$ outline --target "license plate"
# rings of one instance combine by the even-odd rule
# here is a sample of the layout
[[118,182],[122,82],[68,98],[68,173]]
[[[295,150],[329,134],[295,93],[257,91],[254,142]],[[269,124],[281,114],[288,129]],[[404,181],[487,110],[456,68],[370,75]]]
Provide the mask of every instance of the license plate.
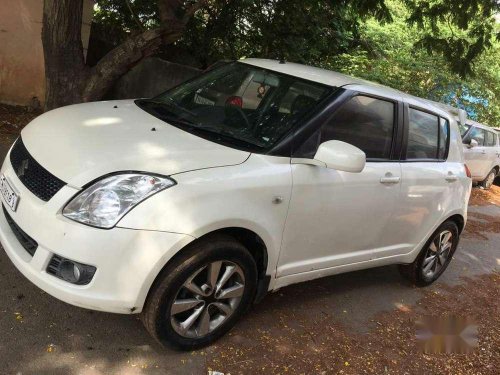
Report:
[[0,192],[2,196],[5,203],[9,206],[12,211],[16,211],[19,200],[19,196],[18,195],[11,186],[4,175],[3,174],[0,178]]

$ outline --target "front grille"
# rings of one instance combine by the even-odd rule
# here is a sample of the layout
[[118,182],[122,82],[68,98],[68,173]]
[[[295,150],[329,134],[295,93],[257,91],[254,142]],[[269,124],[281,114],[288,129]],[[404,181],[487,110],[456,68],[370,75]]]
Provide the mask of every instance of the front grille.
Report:
[[50,173],[37,162],[29,153],[20,136],[11,151],[10,156],[10,160],[16,174],[22,183],[35,195],[44,201],[49,201],[66,183]]
[[2,205],[3,210],[6,220],[14,234],[20,243],[27,252],[33,257],[38,246],[38,243],[24,232],[14,221],[8,213],[5,207]]

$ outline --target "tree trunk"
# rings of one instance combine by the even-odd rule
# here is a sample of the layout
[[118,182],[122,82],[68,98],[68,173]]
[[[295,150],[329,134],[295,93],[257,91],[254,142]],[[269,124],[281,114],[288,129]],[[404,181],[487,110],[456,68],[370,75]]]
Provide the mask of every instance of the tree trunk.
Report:
[[197,10],[206,3],[206,0],[199,0],[184,10],[184,2],[180,0],[158,0],[159,13],[163,22],[161,27],[145,31],[129,38],[106,55],[92,69],[85,65],[81,37],[81,33],[83,6],[83,0],[44,0],[42,39],[45,59],[46,91],[45,111],[65,105],[88,101],[99,100],[110,89],[114,82],[141,60],[156,50],[161,43],[173,43],[181,37],[187,23]]
[[81,32],[83,5],[83,0],[45,0],[43,11],[42,41],[44,49],[46,87],[45,108],[46,110],[70,104],[81,102],[82,85],[85,80],[86,70],[84,63],[83,48],[81,38]]

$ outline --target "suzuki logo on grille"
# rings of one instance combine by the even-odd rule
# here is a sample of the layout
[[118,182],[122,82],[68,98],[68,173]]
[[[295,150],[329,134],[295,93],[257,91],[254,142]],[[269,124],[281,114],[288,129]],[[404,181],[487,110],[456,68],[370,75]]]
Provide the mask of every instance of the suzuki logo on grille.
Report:
[[17,172],[18,177],[24,176],[26,170],[28,169],[29,161],[28,159],[24,159],[26,160],[22,160],[21,164],[18,169]]

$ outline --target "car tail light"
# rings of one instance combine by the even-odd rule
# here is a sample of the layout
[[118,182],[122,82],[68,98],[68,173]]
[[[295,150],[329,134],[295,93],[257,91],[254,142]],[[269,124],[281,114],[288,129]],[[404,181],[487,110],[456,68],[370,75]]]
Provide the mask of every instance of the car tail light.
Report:
[[230,96],[226,101],[226,105],[231,105],[236,106],[242,108],[243,104],[243,100],[242,97],[238,96]]
[[464,164],[465,171],[468,178],[472,178],[472,176],[470,170],[466,164]]

